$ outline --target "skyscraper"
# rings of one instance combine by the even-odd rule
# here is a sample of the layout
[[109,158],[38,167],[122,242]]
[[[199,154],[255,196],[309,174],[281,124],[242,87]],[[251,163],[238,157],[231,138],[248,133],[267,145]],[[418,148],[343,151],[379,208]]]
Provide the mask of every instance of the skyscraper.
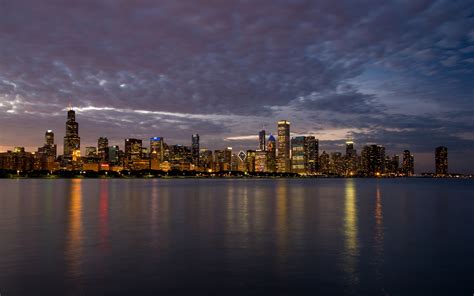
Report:
[[356,174],[357,170],[357,153],[355,149],[354,148],[354,143],[352,140],[348,140],[347,142],[346,140],[346,145],[345,166],[345,174],[350,176]]
[[199,134],[193,134],[192,137],[192,145],[191,149],[192,159],[192,163],[197,167],[199,166],[200,150],[200,146],[199,142],[200,138],[199,139]]
[[266,168],[268,172],[276,172],[277,165],[276,156],[276,140],[273,135],[270,134],[269,138],[268,138],[266,150],[267,154],[266,159],[267,157],[267,166]]
[[444,146],[440,146],[435,149],[435,172],[437,176],[446,176],[448,173],[448,148]]
[[67,113],[66,132],[64,139],[64,157],[67,158],[72,159],[75,151],[80,150],[80,145],[79,128],[78,124],[75,120],[75,112],[73,109],[69,109]]
[[279,120],[278,123],[278,141],[277,172],[289,172],[291,168],[290,167],[290,122],[285,120]]
[[107,137],[100,137],[98,140],[98,155],[101,161],[104,162],[108,162],[108,141]]
[[404,150],[403,155],[402,166],[403,174],[406,176],[410,176],[414,175],[414,157],[410,152],[409,150]]
[[266,132],[265,130],[261,130],[259,133],[259,149],[263,151],[267,150],[266,149]]
[[291,171],[295,173],[303,174],[306,173],[307,163],[307,156],[305,144],[306,144],[306,137],[304,136],[299,136],[291,139],[291,147],[292,151],[291,156],[292,157],[291,162]]
[[319,167],[319,140],[317,139],[313,136],[307,136],[305,140],[306,144],[305,143],[307,158],[307,167],[306,169],[308,174],[314,174],[318,171]]
[[380,175],[384,173],[385,159],[385,148],[380,145],[368,145],[363,148],[362,155],[362,169],[364,174],[368,176],[376,176]]
[[164,144],[163,137],[153,137],[151,138],[150,139],[150,153],[149,157],[150,159],[150,168],[156,170],[160,170],[161,168],[161,164],[164,160]]
[[132,162],[136,160],[140,160],[141,159],[142,149],[142,140],[140,139],[126,139],[125,142],[125,159],[127,163]]
[[52,130],[47,130],[45,134],[45,144],[48,145],[54,145],[54,134]]

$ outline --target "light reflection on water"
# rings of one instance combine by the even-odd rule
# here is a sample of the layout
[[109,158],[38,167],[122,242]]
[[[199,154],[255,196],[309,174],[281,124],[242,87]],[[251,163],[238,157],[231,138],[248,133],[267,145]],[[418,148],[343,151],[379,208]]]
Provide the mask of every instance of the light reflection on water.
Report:
[[72,179],[71,183],[68,214],[69,212],[69,222],[66,247],[66,259],[68,263],[70,278],[78,278],[81,274],[81,267],[82,245],[83,236],[82,225],[82,183],[82,179]]
[[359,252],[358,229],[357,199],[356,198],[357,190],[354,179],[347,179],[345,185],[344,214],[344,238],[343,267],[348,280],[347,284],[350,292],[358,285],[359,279],[359,275],[357,267]]

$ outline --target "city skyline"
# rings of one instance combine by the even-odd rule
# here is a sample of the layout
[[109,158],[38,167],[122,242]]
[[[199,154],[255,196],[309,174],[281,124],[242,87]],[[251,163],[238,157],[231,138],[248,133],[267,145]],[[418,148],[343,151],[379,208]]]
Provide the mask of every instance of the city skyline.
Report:
[[[270,173],[296,173],[306,175],[371,176],[413,176],[415,172],[415,157],[407,148],[403,152],[400,163],[400,154],[390,154],[383,145],[367,143],[361,147],[361,154],[357,153],[355,142],[351,139],[345,140],[345,153],[322,150],[320,155],[320,141],[312,135],[291,136],[289,120],[281,120],[277,122],[277,141],[271,132],[266,138],[266,130],[258,130],[257,141],[254,147],[246,147],[246,154],[242,149],[238,152],[229,146],[224,149],[212,149],[200,147],[200,134],[191,134],[191,145],[171,143],[166,143],[163,136],[154,136],[149,138],[149,146],[141,139],[125,137],[122,150],[119,145],[110,145],[107,136],[100,136],[97,140],[97,145],[82,147],[85,154],[81,153],[79,129],[75,110],[70,106],[67,110],[63,154],[58,154],[54,131],[49,129],[45,132],[43,146],[28,152],[24,147],[18,146],[0,154],[0,169],[10,169],[22,171],[37,170],[112,170],[152,170],[167,171],[171,170],[216,172],[231,171]],[[433,173],[437,176],[448,176],[459,172],[448,171],[448,147],[440,146],[435,149],[435,172],[425,171],[421,173]]]
[[[33,2],[19,0],[2,4],[0,11],[0,151],[23,145],[31,152],[41,143],[45,129],[55,130],[57,140],[66,137],[62,128],[65,106],[72,105],[81,117],[81,147],[95,146],[99,136],[107,136],[111,144],[123,146],[123,137],[147,139],[158,134],[173,143],[187,143],[191,134],[201,134],[201,145],[216,149],[232,146],[237,150],[252,146],[263,126],[276,137],[275,120],[286,119],[292,121],[292,136],[313,135],[323,143],[322,151],[343,151],[345,139],[352,138],[360,148],[367,143],[382,144],[401,156],[406,148],[416,156],[416,172],[433,171],[433,147],[448,146],[450,152],[449,171],[472,174],[474,146],[473,124],[474,108],[472,77],[474,73],[474,32],[473,9],[469,1],[428,1],[343,3],[333,6],[330,1],[306,2],[279,2],[269,1],[220,3],[167,1],[155,2],[108,1],[80,2],[72,6],[56,1]],[[62,141],[56,140],[60,152],[63,148]]]

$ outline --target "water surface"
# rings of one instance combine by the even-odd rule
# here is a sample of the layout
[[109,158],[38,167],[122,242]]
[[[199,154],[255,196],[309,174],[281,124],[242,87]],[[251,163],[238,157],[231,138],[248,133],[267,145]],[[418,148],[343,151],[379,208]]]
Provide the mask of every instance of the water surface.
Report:
[[90,179],[10,179],[0,181],[0,292],[2,296],[17,295],[197,295],[332,295],[472,295],[474,291],[474,185],[473,180],[437,179],[192,179],[151,180]]

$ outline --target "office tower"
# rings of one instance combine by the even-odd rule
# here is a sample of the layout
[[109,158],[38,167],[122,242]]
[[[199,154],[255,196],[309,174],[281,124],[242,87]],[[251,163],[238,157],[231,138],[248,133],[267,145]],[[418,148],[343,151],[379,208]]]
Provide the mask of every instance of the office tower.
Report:
[[317,139],[313,136],[307,136],[305,139],[305,145],[307,161],[306,170],[308,174],[314,174],[318,172],[319,162],[319,140]]
[[116,145],[108,147],[108,162],[112,165],[119,165],[120,161],[119,160],[119,146]]
[[142,156],[142,140],[140,139],[125,139],[124,163],[125,167],[134,169],[133,168],[133,163],[136,162],[140,161]]
[[344,158],[341,152],[333,152],[332,154],[331,152],[330,167],[330,172],[331,174],[340,176],[345,175],[346,171],[345,170],[345,165]]
[[208,171],[212,170],[213,156],[212,151],[204,148],[201,148],[200,151],[200,168],[204,171]]
[[255,172],[255,150],[247,150],[247,155],[246,159],[247,171],[250,172]]
[[161,165],[164,160],[163,159],[164,148],[163,146],[164,142],[162,137],[153,137],[151,138],[150,139],[150,168],[154,170],[159,170],[161,169]]
[[169,160],[171,168],[171,169],[178,170],[190,170],[191,164],[192,162],[191,147],[177,144],[178,145],[170,145],[169,148]]
[[224,151],[224,170],[231,170],[232,164],[232,147],[227,147]]
[[413,176],[414,174],[414,157],[410,152],[409,150],[405,150],[403,153],[402,167],[402,171],[405,176]]
[[266,170],[269,172],[276,172],[277,170],[276,150],[276,140],[273,135],[270,134],[270,135],[268,139],[266,150],[267,154],[266,156],[267,162]]
[[354,148],[354,142],[351,140],[347,140],[346,143],[345,165],[345,175],[351,176],[357,173],[357,152]]
[[261,150],[256,150],[255,153],[255,172],[267,172],[267,151]]
[[225,169],[225,164],[224,166],[225,161],[224,150],[214,150],[214,169],[212,169],[216,172],[224,171]]
[[108,141],[107,137],[100,137],[98,140],[98,156],[102,162],[107,162],[109,157],[108,156]]
[[67,113],[66,132],[64,139],[64,157],[69,159],[73,158],[73,154],[76,157],[78,153],[76,151],[80,150],[80,145],[79,128],[78,124],[75,120],[75,112],[73,109],[69,109]]
[[89,158],[93,158],[97,156],[97,148],[95,147],[89,146],[91,147],[85,147],[85,157]]
[[191,150],[192,156],[192,163],[197,167],[199,167],[200,148],[199,145],[199,134],[193,134],[192,137],[192,148],[191,146],[192,152]]
[[45,144],[48,145],[54,145],[54,134],[52,130],[47,130],[45,134]]
[[261,130],[259,133],[259,149],[263,151],[266,150],[266,132],[265,130]]
[[295,173],[303,174],[306,173],[307,161],[307,156],[305,144],[306,144],[306,137],[302,136],[298,136],[291,139],[291,147],[292,151],[291,156],[291,171]]
[[351,158],[355,156],[356,152],[354,148],[354,142],[350,140],[348,141],[346,141],[346,155],[347,157],[351,157]]
[[0,169],[20,171],[26,171],[30,170],[34,168],[35,160],[35,154],[30,152],[25,151],[24,147],[15,147],[13,151],[1,152],[0,155]]
[[385,159],[385,148],[380,145],[368,145],[363,148],[362,155],[362,170],[365,175],[370,176],[378,176],[384,173]]
[[442,146],[435,148],[435,174],[438,176],[446,176],[448,173],[448,151],[447,147]]
[[290,122],[285,120],[280,120],[282,121],[278,121],[278,142],[277,172],[289,172],[291,168],[290,167]]
[[320,169],[321,173],[326,175],[330,173],[330,159],[329,154],[328,154],[324,151],[323,151],[319,158],[320,164]]

